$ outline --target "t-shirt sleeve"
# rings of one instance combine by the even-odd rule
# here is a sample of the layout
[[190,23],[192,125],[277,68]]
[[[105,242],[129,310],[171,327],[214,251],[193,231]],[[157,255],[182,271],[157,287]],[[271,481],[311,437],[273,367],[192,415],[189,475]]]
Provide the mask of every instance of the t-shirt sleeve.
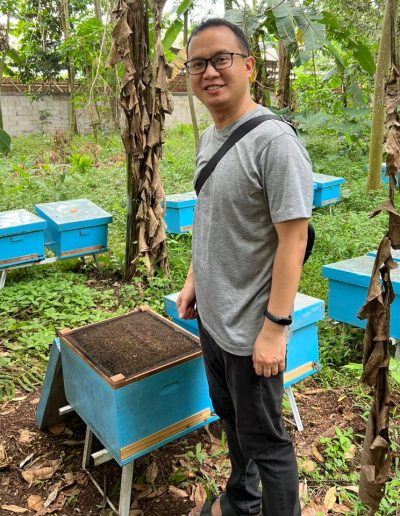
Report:
[[271,141],[260,156],[260,165],[263,187],[269,206],[272,222],[277,223],[300,218],[310,218],[312,214],[313,184],[312,166],[307,152],[296,136],[286,133],[282,133]]

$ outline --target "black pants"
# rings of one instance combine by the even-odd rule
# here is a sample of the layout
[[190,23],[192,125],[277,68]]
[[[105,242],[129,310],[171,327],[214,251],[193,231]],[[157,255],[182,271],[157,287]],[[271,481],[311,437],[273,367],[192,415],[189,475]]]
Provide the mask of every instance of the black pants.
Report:
[[[222,350],[206,331],[199,320],[199,330],[210,394],[215,411],[224,423],[232,467],[232,472],[227,484],[227,495],[231,506],[240,515],[259,514],[261,502],[263,516],[300,516],[301,512],[299,502],[297,465],[291,440],[282,424],[281,407],[283,392],[283,374],[266,378],[255,374],[251,356],[237,356]],[[262,484],[262,495],[259,490],[260,479]]]

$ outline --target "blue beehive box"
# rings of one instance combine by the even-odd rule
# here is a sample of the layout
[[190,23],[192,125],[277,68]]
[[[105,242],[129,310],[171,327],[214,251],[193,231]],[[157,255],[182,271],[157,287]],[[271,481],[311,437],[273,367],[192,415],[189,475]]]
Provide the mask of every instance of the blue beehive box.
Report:
[[[149,310],[141,310],[113,318],[75,330],[66,330],[60,333],[61,355],[65,394],[67,401],[83,420],[88,425],[117,462],[122,465],[217,419],[213,413],[198,339],[162,317]],[[135,337],[143,350],[147,347],[154,360],[154,365],[133,374],[129,373],[140,352],[132,356],[125,346],[119,347],[104,341],[107,325],[112,325],[108,330],[108,335],[125,331],[127,347]],[[173,353],[175,346],[181,343],[187,351],[181,351],[166,362],[157,362],[157,349],[151,345],[160,328],[164,331],[162,345]],[[142,316],[147,316],[146,329],[141,338],[132,335],[134,326]],[[121,373],[116,373],[109,364],[116,359],[121,362]],[[96,359],[90,347],[97,346]],[[82,331],[86,331],[86,343],[82,337]]]
[[194,210],[197,200],[195,191],[170,195],[166,196],[166,207],[165,220],[167,227],[167,232],[177,234],[187,232],[192,229],[193,224]]
[[313,173],[313,180],[316,187],[314,190],[313,205],[318,208],[319,207],[323,207],[332,204],[337,203],[340,199],[340,187],[344,182],[344,178],[337,177],[329,175],[323,174]]
[[[331,319],[358,327],[365,328],[366,324],[366,320],[361,320],[357,318],[357,314],[366,301],[371,276],[374,263],[374,258],[371,256],[363,256],[323,266],[322,273],[324,277],[328,278],[328,315]],[[390,336],[396,338],[400,338],[400,318],[394,314],[400,314],[400,270],[396,269],[391,272],[392,283],[395,294],[395,299],[391,307],[392,314],[390,328]]]
[[[284,376],[285,388],[311,375],[319,370],[317,321],[324,319],[324,303],[322,300],[298,293],[295,300],[292,329],[293,333],[288,343],[287,352],[287,367]],[[174,293],[164,297],[164,303],[166,312],[172,319],[177,324],[196,335],[198,335],[198,328],[196,320],[185,320],[179,319],[176,304],[178,293]]]
[[35,205],[35,212],[47,221],[47,228],[45,232],[45,245],[60,259],[64,259],[73,257],[99,253],[107,250],[108,225],[112,220],[112,216],[107,212],[90,201],[86,199],[72,200],[40,204]]
[[[400,250],[393,250],[392,248],[392,253],[391,251],[393,261],[398,262],[400,262]],[[372,256],[375,257],[377,253],[377,251],[375,250],[373,251],[368,252],[368,256]]]
[[23,209],[0,212],[0,268],[5,268],[17,265],[41,260],[45,258],[44,241],[44,231],[46,227],[46,221],[31,213]]

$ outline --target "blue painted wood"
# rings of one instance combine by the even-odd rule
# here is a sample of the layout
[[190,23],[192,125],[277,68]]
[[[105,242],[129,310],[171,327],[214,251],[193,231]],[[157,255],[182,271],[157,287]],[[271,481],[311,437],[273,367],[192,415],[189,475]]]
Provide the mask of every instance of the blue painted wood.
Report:
[[70,417],[70,413],[60,416],[58,410],[68,404],[65,396],[61,360],[61,355],[59,339],[55,339],[51,349],[48,364],[39,402],[36,412],[36,423],[41,430],[60,422]]
[[318,208],[319,207],[323,207],[331,204],[336,203],[340,200],[340,190],[341,186],[344,182],[344,178],[323,174],[314,173],[313,176],[314,184],[317,186],[314,190],[313,205]]
[[[324,301],[299,293],[296,295],[293,316],[292,335],[288,343],[287,352],[287,365],[286,372],[289,373],[294,370],[309,362],[314,362],[315,366],[312,370],[298,376],[286,382],[285,383],[285,388],[318,371],[319,369],[318,344],[317,321],[324,319]],[[176,306],[176,301],[179,293],[175,293],[164,297],[164,304],[166,313],[171,317],[174,322],[193,334],[198,335],[198,328],[196,320],[183,320],[179,318]]]
[[194,210],[197,200],[195,191],[170,195],[166,196],[166,205],[165,220],[167,227],[167,232],[174,234],[179,234],[187,232],[191,230],[193,225]]
[[112,216],[107,212],[90,201],[85,199],[79,199],[52,203],[38,204],[35,207],[35,211],[41,216],[47,220],[48,225],[45,235],[45,245],[60,259],[64,259],[73,257],[99,253],[107,250],[108,225],[112,220]]
[[[400,250],[393,250],[392,248],[392,255],[393,261],[398,262],[400,262]],[[367,253],[368,256],[372,256],[375,257],[377,253],[377,251],[375,250]]]
[[66,397],[69,403],[95,434],[119,464],[123,465],[185,434],[203,426],[217,419],[214,415],[159,442],[125,459],[120,458],[120,449],[134,443],[202,411],[208,408],[213,412],[204,370],[203,358],[199,356],[181,364],[156,373],[137,381],[114,388],[99,374],[91,364],[84,360],[69,346],[61,339],[61,355]]
[[44,239],[44,231],[46,227],[46,221],[39,217],[23,209],[3,212],[0,213],[0,269],[20,264],[42,260],[45,256]]
[[[369,285],[374,262],[373,256],[362,256],[323,266],[322,275],[328,279],[328,315],[331,319],[356,326],[364,329],[366,325],[366,320],[360,321],[356,315],[364,304],[366,300]],[[395,338],[400,338],[400,318],[393,315],[400,313],[400,268],[391,272],[392,283],[395,294],[395,299],[391,307],[392,314],[390,328],[390,335]]]

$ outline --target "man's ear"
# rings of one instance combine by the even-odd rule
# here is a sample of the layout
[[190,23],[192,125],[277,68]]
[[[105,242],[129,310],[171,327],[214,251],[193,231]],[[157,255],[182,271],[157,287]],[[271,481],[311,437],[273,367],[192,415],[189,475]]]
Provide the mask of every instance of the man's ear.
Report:
[[251,79],[251,78],[254,74],[255,70],[255,58],[252,56],[248,56],[250,57],[247,57],[245,62],[247,73],[248,78]]

